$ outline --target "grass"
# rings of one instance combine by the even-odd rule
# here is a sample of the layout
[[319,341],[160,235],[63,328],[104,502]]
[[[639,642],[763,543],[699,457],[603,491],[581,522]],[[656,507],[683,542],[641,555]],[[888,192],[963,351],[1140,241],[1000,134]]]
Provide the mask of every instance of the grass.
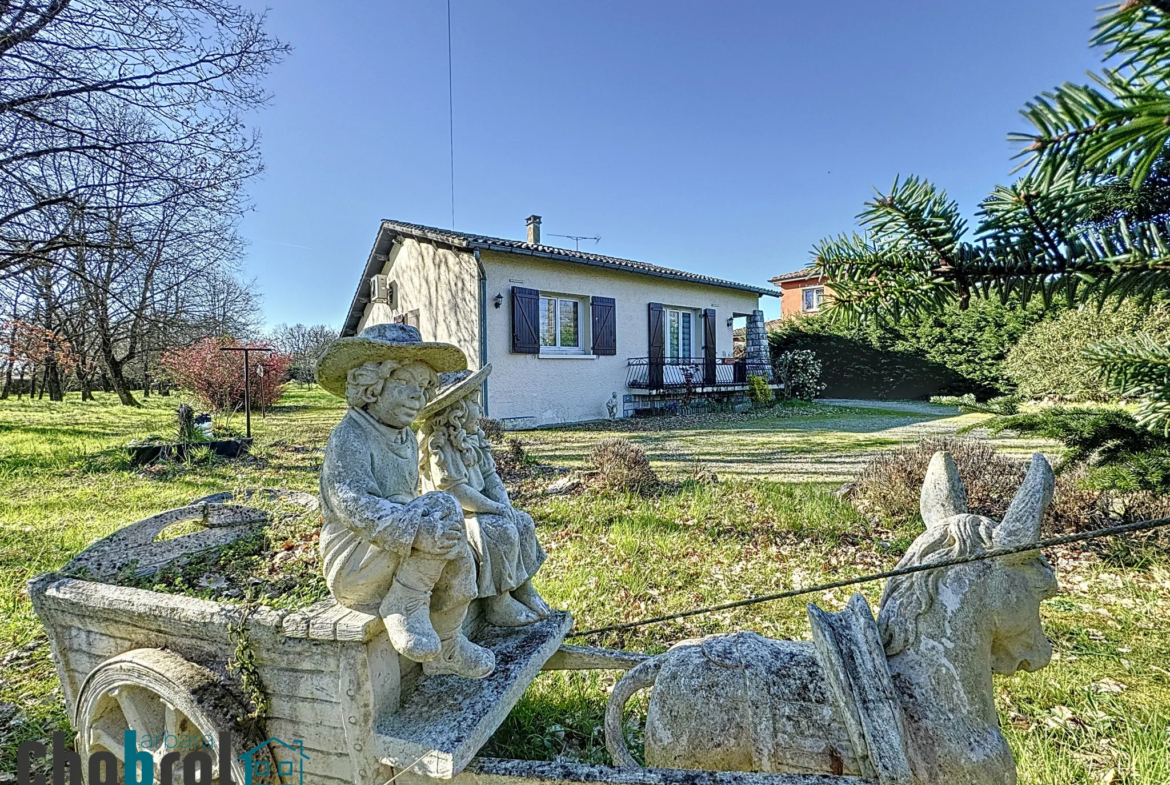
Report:
[[[939,419],[886,411],[792,407],[775,417],[701,422],[682,428],[624,433],[604,425],[521,434],[538,460],[567,466],[582,462],[595,439],[627,435],[649,450],[655,469],[673,481],[662,493],[646,496],[589,491],[571,496],[543,496],[541,481],[524,481],[514,490],[515,503],[533,514],[549,558],[536,583],[553,605],[573,611],[579,630],[890,568],[919,530],[920,522],[873,523],[832,494],[837,482],[782,482],[796,463],[832,462],[859,449],[889,446],[914,437],[914,427],[940,425]],[[0,771],[13,771],[17,745],[68,725],[43,634],[23,589],[30,576],[59,568],[93,540],[137,519],[217,491],[277,487],[315,492],[321,447],[344,408],[319,390],[293,390],[264,419],[256,418],[254,460],[182,464],[139,471],[126,465],[121,449],[129,439],[169,433],[180,397],[150,398],[142,409],[124,409],[110,395],[95,402],[0,401],[0,703],[13,704],[17,720],[5,724],[0,705]],[[1043,671],[995,681],[1001,714],[1025,783],[1115,783],[1161,785],[1170,780],[1170,565],[1164,546],[1133,540],[1095,553],[1063,552],[1053,554],[1065,594],[1045,603],[1043,615],[1058,658]],[[595,672],[541,674],[483,754],[607,763],[600,727],[607,695],[619,673]],[[572,642],[657,652],[684,638],[742,628],[777,637],[805,638],[809,633],[803,600],[792,599]],[[686,482],[697,456],[721,476],[715,486]],[[840,609],[849,595],[841,590],[811,599],[829,610]],[[862,590],[875,606],[881,586],[868,584]]]
[[[98,393],[96,401],[82,403],[74,394],[61,404],[24,399],[0,402],[0,656],[4,666],[0,676],[0,703],[15,706],[16,717],[9,723],[0,710],[0,771],[14,771],[16,749],[23,740],[42,739],[67,724],[58,683],[39,620],[35,616],[25,590],[26,581],[39,574],[57,570],[91,543],[127,524],[215,492],[271,487],[315,492],[323,442],[345,410],[340,401],[318,390],[293,389],[264,417],[252,418],[256,447],[250,460],[193,462],[138,469],[129,466],[124,447],[131,439],[170,434],[175,427],[174,409],[185,399],[177,395],[147,398],[140,409],[122,407],[115,396]],[[242,428],[241,416],[231,424]]]
[[[772,480],[842,482],[853,479],[869,451],[894,447],[928,433],[951,432],[965,426],[976,426],[988,416],[981,414],[947,416],[915,414],[897,410],[849,408],[791,402],[778,405],[763,416],[711,416],[677,425],[675,418],[657,418],[637,424],[622,422],[532,431],[519,435],[530,455],[560,465],[583,466],[594,443],[605,438],[624,437],[643,447],[650,456],[652,468],[664,477],[686,475],[696,458],[721,476]],[[1028,451],[1048,443],[1016,440],[1006,435],[995,439],[998,448],[1012,453]]]

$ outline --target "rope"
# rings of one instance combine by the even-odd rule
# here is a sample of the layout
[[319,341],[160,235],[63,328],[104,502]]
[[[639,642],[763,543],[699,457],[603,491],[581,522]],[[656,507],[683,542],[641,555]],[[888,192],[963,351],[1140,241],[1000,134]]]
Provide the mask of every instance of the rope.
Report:
[[571,633],[567,638],[576,638],[629,629],[672,620],[742,607],[869,582],[970,563],[1051,547],[1124,534],[1150,530],[1170,524],[1170,517],[1137,522],[1068,535],[1064,535],[1008,548],[995,549],[971,556],[894,569],[885,572],[837,581],[805,588],[758,596],[737,601],[629,622],[622,623]]

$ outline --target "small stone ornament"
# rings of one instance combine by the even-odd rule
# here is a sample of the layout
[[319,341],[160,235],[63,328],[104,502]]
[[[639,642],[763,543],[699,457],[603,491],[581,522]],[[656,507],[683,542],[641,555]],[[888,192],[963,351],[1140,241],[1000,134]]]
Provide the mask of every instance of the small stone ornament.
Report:
[[[606,712],[606,743],[618,766],[636,766],[622,736],[622,707],[637,689],[654,686],[645,725],[645,761],[655,767],[861,776],[882,785],[1013,785],[1017,780],[1014,757],[1000,730],[991,677],[1044,668],[1053,654],[1039,617],[1040,602],[1058,591],[1053,569],[1038,550],[895,577],[887,582],[876,621],[862,595],[855,595],[845,610],[834,615],[809,605],[813,642],[780,641],[745,632],[686,641],[634,668],[616,685]],[[1053,493],[1053,472],[1038,453],[1002,522],[968,513],[962,481],[949,454],[935,453],[929,466],[919,505],[927,529],[911,545],[898,567],[924,565],[1024,545],[1039,540],[1041,519]]]

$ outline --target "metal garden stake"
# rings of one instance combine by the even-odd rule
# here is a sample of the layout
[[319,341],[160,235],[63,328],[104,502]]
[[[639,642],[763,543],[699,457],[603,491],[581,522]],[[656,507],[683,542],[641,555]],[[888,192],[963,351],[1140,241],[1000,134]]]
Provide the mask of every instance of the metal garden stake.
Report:
[[250,420],[250,379],[251,375],[250,356],[250,352],[270,352],[274,350],[267,347],[243,346],[245,347],[221,347],[220,351],[234,351],[243,352],[244,356],[244,401],[246,421],[246,438],[251,439]]

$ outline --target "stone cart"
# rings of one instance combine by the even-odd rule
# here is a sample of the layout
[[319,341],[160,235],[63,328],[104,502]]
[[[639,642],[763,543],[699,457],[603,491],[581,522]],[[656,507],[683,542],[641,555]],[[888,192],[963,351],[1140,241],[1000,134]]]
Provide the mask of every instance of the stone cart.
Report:
[[[503,785],[514,782],[751,785],[796,785],[864,783],[857,778],[644,769],[475,758],[540,670],[629,669],[645,659],[643,655],[561,645],[573,621],[564,611],[527,628],[505,630],[484,626],[474,605],[467,624],[469,636],[496,653],[497,671],[480,682],[449,676],[423,678],[419,666],[394,652],[379,618],[339,607],[330,600],[296,612],[242,606],[113,585],[107,581],[119,574],[147,575],[243,537],[267,519],[262,511],[242,506],[200,504],[163,513],[126,527],[90,547],[58,574],[41,575],[29,583],[31,600],[46,629],[82,758],[105,749],[122,761],[124,730],[137,730],[139,737],[167,734],[177,739],[232,734],[232,779],[237,783],[307,783],[311,785],[382,785],[392,780],[415,785],[451,778],[473,785]],[[170,539],[163,531],[177,523],[196,530]],[[256,695],[262,695],[260,721],[246,719]],[[157,744],[155,774],[166,746]],[[232,659],[246,666],[229,672]]]

